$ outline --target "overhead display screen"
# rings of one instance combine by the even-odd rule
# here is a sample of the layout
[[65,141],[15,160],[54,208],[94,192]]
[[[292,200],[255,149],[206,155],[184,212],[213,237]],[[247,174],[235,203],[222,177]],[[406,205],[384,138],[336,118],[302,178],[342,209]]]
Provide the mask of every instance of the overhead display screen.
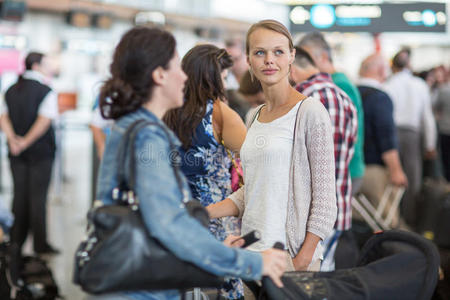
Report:
[[292,32],[297,32],[318,30],[323,31],[356,32],[445,32],[448,20],[445,3],[416,2],[408,3],[356,4],[338,4],[334,5],[328,4],[304,5],[291,6],[289,18],[290,20],[290,28]]

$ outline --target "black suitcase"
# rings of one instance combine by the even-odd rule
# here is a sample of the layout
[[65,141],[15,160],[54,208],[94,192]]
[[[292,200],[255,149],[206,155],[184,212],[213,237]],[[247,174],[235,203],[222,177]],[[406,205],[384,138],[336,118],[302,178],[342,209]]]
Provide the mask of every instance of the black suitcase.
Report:
[[428,178],[424,181],[418,201],[418,212],[419,224],[418,226],[419,232],[424,233],[429,238],[433,240],[439,247],[450,248],[450,184],[444,180],[439,180]]
[[446,194],[440,204],[441,204],[440,210],[437,215],[436,222],[434,230],[434,241],[438,246],[443,248],[450,249],[450,192]]

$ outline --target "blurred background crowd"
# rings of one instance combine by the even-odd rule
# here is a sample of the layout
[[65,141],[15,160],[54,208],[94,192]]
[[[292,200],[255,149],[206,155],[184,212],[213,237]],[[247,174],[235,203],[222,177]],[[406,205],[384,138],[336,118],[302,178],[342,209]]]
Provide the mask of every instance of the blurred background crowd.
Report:
[[[111,122],[102,118],[98,110],[98,95],[103,82],[108,76],[113,51],[123,33],[135,25],[156,26],[169,30],[176,37],[178,54],[182,57],[197,44],[210,43],[227,50],[234,63],[226,79],[226,96],[228,104],[246,122],[253,109],[264,102],[261,86],[251,78],[245,53],[245,34],[251,24],[263,19],[275,19],[287,26],[293,36],[298,55],[291,71],[291,83],[307,94],[306,82],[323,73],[331,74],[335,83],[349,96],[357,109],[359,150],[354,151],[360,162],[358,166],[350,166],[354,195],[361,191],[374,204],[387,183],[407,188],[401,204],[401,216],[397,216],[394,226],[418,231],[422,230],[417,214],[416,201],[426,177],[450,182],[450,26],[448,20],[450,5],[444,1],[368,1],[222,0],[2,0],[0,4],[0,92],[2,96],[25,70],[24,58],[33,50],[45,55],[39,61],[40,80],[53,89],[58,110],[47,114],[54,123],[56,152],[50,182],[47,220],[50,244],[43,245],[41,251],[47,253],[62,253],[51,261],[57,280],[68,299],[82,299],[82,293],[71,282],[73,252],[84,231],[85,215],[94,199],[97,168],[103,152],[105,139]],[[0,134],[0,203],[9,210],[14,192],[11,173],[6,137],[7,130]],[[351,83],[357,90],[348,91],[337,83],[340,79]],[[32,252],[31,243],[25,243],[25,252]]]

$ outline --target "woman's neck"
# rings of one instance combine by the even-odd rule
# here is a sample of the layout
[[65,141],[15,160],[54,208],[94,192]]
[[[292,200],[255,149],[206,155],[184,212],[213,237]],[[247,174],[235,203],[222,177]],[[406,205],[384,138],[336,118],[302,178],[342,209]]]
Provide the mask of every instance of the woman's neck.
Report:
[[267,111],[271,111],[281,107],[292,102],[295,98],[295,89],[291,87],[288,81],[282,81],[274,85],[268,86],[262,84],[266,102]]
[[153,99],[148,102],[142,105],[142,107],[153,113],[158,119],[162,119],[168,109],[163,105],[162,105],[157,101],[154,100],[156,99]]

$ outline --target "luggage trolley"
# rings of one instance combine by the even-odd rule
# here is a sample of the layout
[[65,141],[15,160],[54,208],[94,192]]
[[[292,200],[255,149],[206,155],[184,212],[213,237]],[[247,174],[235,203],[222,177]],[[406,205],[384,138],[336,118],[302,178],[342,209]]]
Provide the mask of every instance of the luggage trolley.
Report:
[[[357,210],[371,228],[375,231],[386,230],[390,230],[392,226],[392,222],[398,210],[400,203],[402,197],[405,191],[405,187],[398,187],[388,184],[379,203],[375,209],[374,205],[361,193],[354,197],[352,197],[352,204],[353,208]],[[389,211],[385,217],[383,217],[383,213],[385,210],[390,198],[392,198],[392,205]]]

